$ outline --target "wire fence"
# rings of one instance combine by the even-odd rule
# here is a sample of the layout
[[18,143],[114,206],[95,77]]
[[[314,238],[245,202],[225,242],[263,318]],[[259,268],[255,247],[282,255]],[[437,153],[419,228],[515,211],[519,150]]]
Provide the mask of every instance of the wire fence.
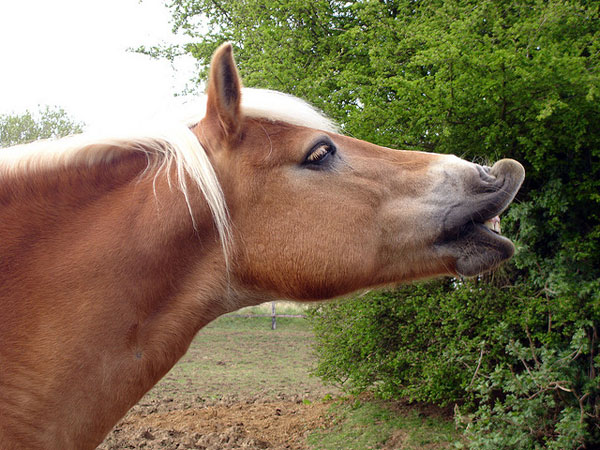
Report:
[[304,318],[308,317],[304,314],[276,314],[276,302],[271,302],[271,314],[251,314],[233,313],[228,315],[232,317],[253,318],[261,318],[270,317],[272,318],[271,325],[271,330],[276,330],[277,326],[277,318]]

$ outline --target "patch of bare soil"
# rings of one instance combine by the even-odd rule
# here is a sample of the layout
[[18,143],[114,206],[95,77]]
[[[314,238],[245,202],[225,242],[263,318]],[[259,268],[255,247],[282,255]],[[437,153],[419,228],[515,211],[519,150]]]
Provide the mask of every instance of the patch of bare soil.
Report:
[[321,401],[309,402],[297,395],[288,397],[281,395],[276,398],[269,396],[244,399],[228,398],[216,401],[206,401],[200,398],[193,402],[183,402],[173,399],[151,399],[136,405],[114,429],[98,449],[105,450],[143,449],[152,450],[190,449],[213,450],[247,450],[270,449],[307,450],[306,437],[310,432],[329,427],[331,420],[327,412],[329,405]]

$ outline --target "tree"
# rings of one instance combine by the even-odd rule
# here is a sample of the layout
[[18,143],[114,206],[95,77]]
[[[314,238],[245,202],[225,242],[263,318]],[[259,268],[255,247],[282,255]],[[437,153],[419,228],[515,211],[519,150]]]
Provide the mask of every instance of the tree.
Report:
[[[192,43],[180,48],[140,49],[152,55],[170,57],[179,52],[191,53],[205,68],[216,45],[226,40],[233,42],[242,75],[247,85],[281,90],[305,98],[339,121],[347,134],[386,146],[452,153],[481,162],[511,157],[523,162],[528,176],[516,203],[504,218],[504,231],[518,243],[514,262],[492,276],[454,289],[432,287],[418,298],[431,304],[456,305],[455,300],[496,289],[507,305],[489,309],[494,331],[462,329],[467,319],[458,315],[442,328],[447,337],[462,334],[472,343],[458,361],[473,368],[471,376],[457,375],[456,384],[443,393],[418,389],[415,372],[428,364],[398,364],[411,345],[375,326],[365,337],[395,350],[357,354],[357,338],[364,330],[361,313],[377,320],[412,317],[426,329],[436,329],[443,320],[434,309],[415,308],[414,296],[402,290],[380,302],[377,297],[363,299],[364,308],[355,307],[357,328],[345,329],[351,338],[329,346],[339,354],[321,360],[335,364],[346,352],[356,358],[345,373],[334,376],[365,382],[365,365],[389,368],[390,393],[394,378],[404,380],[415,394],[430,392],[424,400],[464,401],[472,397],[478,406],[468,430],[473,448],[579,448],[600,443],[600,348],[600,101],[600,4],[596,1],[529,0],[521,1],[396,0],[362,1],[313,0],[172,0],[173,25],[190,36]],[[324,339],[335,327],[335,305],[317,310]],[[415,358],[445,358],[445,352],[426,352],[426,342]],[[465,303],[465,314],[477,315],[480,302]],[[382,386],[381,370],[374,381]],[[519,299],[516,306],[507,299]]]
[[527,176],[519,208],[513,209],[506,228],[520,242],[517,264],[538,287],[554,293],[565,283],[600,293],[600,236],[600,165],[600,121],[598,64],[600,59],[599,3],[531,0],[519,3],[490,1],[439,1],[388,0],[382,1],[220,0],[174,0],[171,4],[175,27],[189,34],[193,42],[178,49],[142,49],[155,56],[171,56],[179,52],[190,52],[205,68],[216,45],[227,39],[236,45],[236,54],[245,84],[281,90],[303,97],[337,119],[348,134],[382,145],[450,153],[481,161],[491,161],[510,156],[525,164]]
[[0,115],[0,148],[20,144],[28,143],[40,139],[58,138],[73,134],[82,132],[83,124],[72,120],[62,108],[47,106],[37,112],[33,112],[28,110],[19,115]]

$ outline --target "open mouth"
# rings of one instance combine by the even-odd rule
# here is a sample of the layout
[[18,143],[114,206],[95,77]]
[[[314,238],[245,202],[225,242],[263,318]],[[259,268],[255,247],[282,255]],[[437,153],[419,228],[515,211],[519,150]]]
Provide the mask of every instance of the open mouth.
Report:
[[496,179],[494,191],[471,195],[463,202],[448,209],[443,221],[443,230],[437,244],[444,254],[448,254],[455,259],[455,270],[457,274],[464,276],[473,276],[491,270],[514,254],[515,248],[512,242],[501,234],[500,219],[500,214],[509,206],[521,185],[524,178],[524,171],[521,165],[514,161],[504,160],[492,167],[491,172]]
[[500,220],[500,216],[495,216],[495,217],[484,222],[483,225],[491,231],[499,235],[501,234]]
[[479,221],[470,219],[465,223],[450,230],[445,230],[442,239],[437,243],[445,243],[462,239],[467,235],[473,233],[474,229],[478,228],[488,233],[492,233],[497,236],[501,236],[501,228],[499,215],[497,215],[492,218],[484,221]]

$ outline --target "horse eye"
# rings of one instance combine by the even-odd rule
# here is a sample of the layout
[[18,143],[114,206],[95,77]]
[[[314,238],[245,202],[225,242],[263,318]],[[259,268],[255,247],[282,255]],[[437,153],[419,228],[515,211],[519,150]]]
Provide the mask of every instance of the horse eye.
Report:
[[321,143],[313,148],[305,159],[305,164],[319,164],[323,162],[331,155],[335,152],[335,148],[333,145],[326,143]]

